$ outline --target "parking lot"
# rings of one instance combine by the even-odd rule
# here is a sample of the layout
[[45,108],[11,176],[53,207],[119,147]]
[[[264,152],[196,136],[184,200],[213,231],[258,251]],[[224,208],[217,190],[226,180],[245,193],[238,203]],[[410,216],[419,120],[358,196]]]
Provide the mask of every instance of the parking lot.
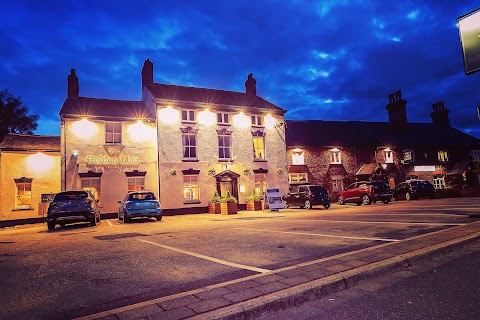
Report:
[[263,211],[250,212],[242,211],[233,216],[204,214],[164,217],[162,221],[141,220],[126,224],[117,220],[104,220],[94,228],[82,223],[47,231],[46,223],[0,229],[0,281],[3,289],[0,293],[0,318],[51,319],[73,318],[231,280],[382,244],[399,241],[410,237],[476,221],[480,210],[480,198],[453,198],[396,202],[388,204],[379,203],[363,206],[334,204],[327,210],[320,206],[309,210],[291,208],[277,212]]

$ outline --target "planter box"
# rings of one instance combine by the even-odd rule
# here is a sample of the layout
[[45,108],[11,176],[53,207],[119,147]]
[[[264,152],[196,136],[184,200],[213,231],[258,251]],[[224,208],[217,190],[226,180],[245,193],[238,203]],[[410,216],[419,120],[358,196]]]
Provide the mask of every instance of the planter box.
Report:
[[221,208],[220,203],[209,203],[208,210],[209,213],[212,214],[220,214],[221,212]]
[[236,214],[237,212],[237,203],[229,202],[225,203],[221,203],[220,205],[221,209],[221,214]]
[[259,200],[255,201],[247,201],[246,204],[247,211],[255,211],[262,210],[262,202]]

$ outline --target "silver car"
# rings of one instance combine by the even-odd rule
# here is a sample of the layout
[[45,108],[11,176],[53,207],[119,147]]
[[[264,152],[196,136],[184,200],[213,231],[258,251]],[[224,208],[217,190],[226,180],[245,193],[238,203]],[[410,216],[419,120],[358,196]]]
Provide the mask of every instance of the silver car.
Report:
[[130,222],[131,218],[143,217],[152,217],[159,221],[162,219],[162,212],[161,207],[159,202],[156,198],[153,192],[145,191],[136,191],[127,193],[122,201],[118,201],[119,206],[118,209],[118,219],[122,221],[123,219],[124,223]]
[[100,220],[100,210],[101,206],[98,205],[98,202],[89,191],[81,190],[75,191],[68,191],[57,193],[49,205],[47,216],[47,226],[49,231],[55,229],[56,224],[63,226],[68,223],[81,222],[89,222],[91,226],[95,226]]

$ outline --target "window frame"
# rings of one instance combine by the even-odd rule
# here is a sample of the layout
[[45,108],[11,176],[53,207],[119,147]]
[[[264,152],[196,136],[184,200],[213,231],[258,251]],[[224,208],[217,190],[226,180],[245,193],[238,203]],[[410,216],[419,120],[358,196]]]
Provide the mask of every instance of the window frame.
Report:
[[471,157],[473,162],[480,162],[480,150],[472,150],[471,153]]
[[263,116],[259,115],[251,115],[251,125],[257,127],[263,127],[264,125]]
[[[19,179],[19,181],[15,181],[15,209],[19,210],[26,209],[31,209],[32,207],[32,198],[33,194],[32,189],[33,185],[32,184],[32,179]],[[20,199],[23,199],[30,200],[26,202],[28,203],[21,203]],[[19,186],[23,186],[24,187],[20,190]],[[28,188],[25,187],[29,186],[29,191]],[[22,194],[20,194],[20,191],[22,191]]]
[[[131,177],[127,177],[127,192],[142,191],[146,190],[145,189],[145,176],[129,176]],[[133,181],[133,184],[131,184],[131,181]],[[142,183],[137,183],[139,181]],[[130,187],[133,186],[133,188]]]
[[433,185],[436,190],[443,189],[447,188],[446,187],[445,178],[445,176],[437,176],[433,178]]
[[[218,159],[221,160],[227,161],[232,159],[232,139],[231,135],[222,134],[218,134]],[[224,145],[221,145],[221,139],[225,144],[225,139],[227,139],[228,138],[229,143],[227,147],[224,143]],[[229,156],[225,158],[226,151],[228,151]],[[221,157],[221,151],[223,151],[223,153],[224,157]]]
[[446,163],[450,161],[449,156],[449,154],[447,150],[441,150],[437,151],[437,157],[439,162],[442,163]]
[[341,151],[339,150],[337,151],[336,149],[335,151],[331,150],[330,151],[330,163],[333,164],[342,164],[342,162]]
[[[197,145],[197,134],[192,132],[182,132],[182,159],[191,160],[197,160],[198,158]],[[191,144],[192,140],[192,136],[195,144]],[[195,155],[195,156],[192,157],[192,150]],[[186,152],[188,149],[188,156],[186,156]],[[188,144],[185,144],[186,141],[188,141]],[[187,138],[187,140],[184,139]]]
[[[123,132],[122,126],[122,122],[116,121],[106,121],[105,124],[105,144],[108,145],[121,145],[122,143],[123,138],[122,136]],[[111,125],[112,127],[110,132],[109,130],[109,126]]]
[[[415,154],[414,150],[410,149],[404,149],[402,152],[402,159],[404,163],[414,163],[415,161]],[[405,155],[406,153],[410,153],[410,155],[411,159],[407,160],[405,159]]]
[[[289,184],[301,184],[308,183],[308,174],[306,173],[290,173],[289,172],[288,177]],[[301,178],[304,176],[304,179]]]
[[304,155],[305,155],[304,151],[303,150],[297,151],[299,150],[295,151],[292,150],[291,156],[292,161],[292,165],[304,165],[305,163]]
[[258,195],[259,195],[261,199],[264,199],[264,197],[267,187],[267,174],[265,173],[255,173],[254,178],[254,183],[255,187],[254,188],[257,194]]
[[393,151],[391,150],[384,150],[384,155],[385,163],[394,163],[394,158]]
[[[230,113],[222,112],[217,112],[217,124],[224,125],[230,125],[231,123],[231,118]],[[227,119],[227,121],[225,121],[225,116]]]
[[[183,186],[182,190],[183,190],[182,195],[184,203],[199,203],[200,201],[200,189],[199,174],[184,174],[183,179]],[[192,196],[191,197],[187,197],[186,188],[194,189],[188,193]],[[192,178],[195,178],[196,181],[192,181]]]
[[[101,177],[82,177],[80,178],[81,190],[88,191],[89,191],[95,199],[96,200],[100,201],[101,197]],[[98,184],[98,189],[96,188],[97,186]],[[93,182],[98,182],[99,183],[95,183]]]
[[[254,136],[252,137],[253,151],[254,161],[264,161],[266,160],[265,149],[265,137],[263,136]],[[258,142],[257,145],[257,147],[255,142],[260,139],[262,146],[258,146]],[[261,156],[261,152],[263,152],[263,156]],[[260,155],[260,156],[256,157],[259,153]]]
[[[195,123],[196,121],[196,117],[197,115],[195,110],[189,109],[181,109],[181,121],[185,123],[185,122],[190,123]],[[184,119],[184,115],[185,113],[185,117]],[[192,118],[193,116],[193,120]]]

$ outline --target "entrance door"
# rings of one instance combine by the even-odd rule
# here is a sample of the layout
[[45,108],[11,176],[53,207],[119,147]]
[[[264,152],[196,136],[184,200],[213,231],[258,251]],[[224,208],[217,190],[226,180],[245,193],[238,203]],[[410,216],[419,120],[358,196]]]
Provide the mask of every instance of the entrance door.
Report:
[[225,197],[226,196],[226,192],[229,191],[232,196],[234,194],[233,189],[231,181],[221,181],[220,184],[220,195],[221,197]]

